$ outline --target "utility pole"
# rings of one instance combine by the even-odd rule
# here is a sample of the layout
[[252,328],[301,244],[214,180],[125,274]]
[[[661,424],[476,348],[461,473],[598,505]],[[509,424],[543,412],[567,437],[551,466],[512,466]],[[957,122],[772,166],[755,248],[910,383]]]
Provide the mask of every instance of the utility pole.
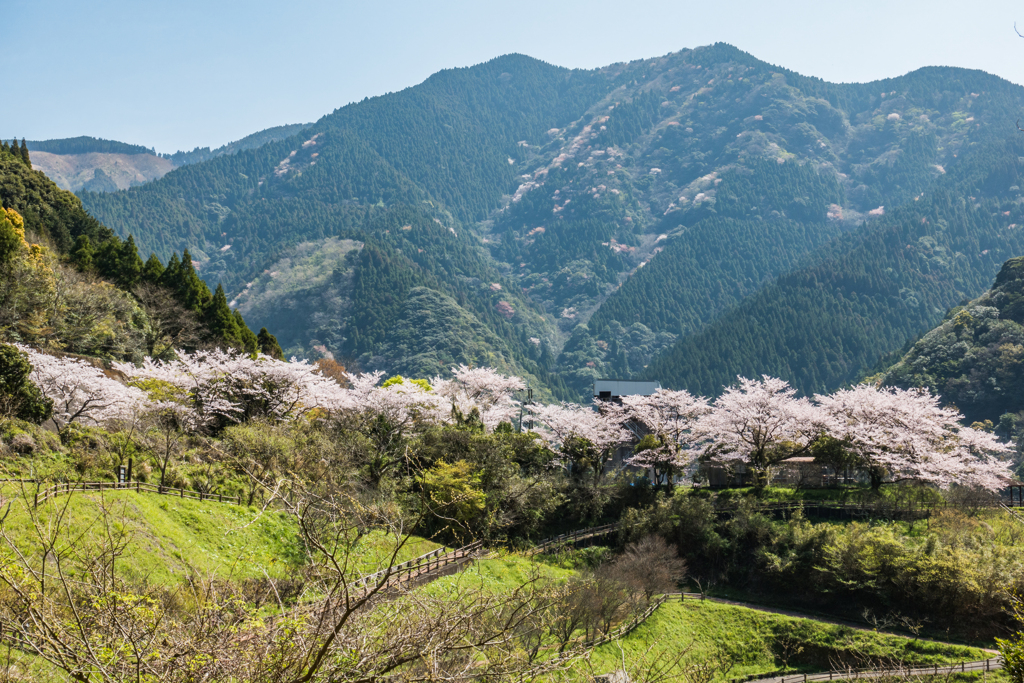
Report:
[[[524,406],[532,404],[532,387],[527,383],[527,397],[525,401],[521,403],[518,430],[521,434],[523,430]],[[532,426],[532,421],[530,421],[527,427],[528,431]]]

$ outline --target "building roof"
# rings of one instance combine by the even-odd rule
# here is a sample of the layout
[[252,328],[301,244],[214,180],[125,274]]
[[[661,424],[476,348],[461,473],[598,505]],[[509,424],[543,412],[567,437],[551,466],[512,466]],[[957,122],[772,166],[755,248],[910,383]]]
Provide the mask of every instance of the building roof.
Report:
[[593,396],[600,398],[613,398],[631,395],[653,395],[656,390],[662,388],[659,381],[645,381],[614,379],[599,379],[594,381]]

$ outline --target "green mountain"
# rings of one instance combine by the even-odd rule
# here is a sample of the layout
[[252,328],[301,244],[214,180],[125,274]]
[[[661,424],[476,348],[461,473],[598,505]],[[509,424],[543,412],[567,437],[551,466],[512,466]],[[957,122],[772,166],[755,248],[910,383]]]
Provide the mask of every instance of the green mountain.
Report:
[[1019,156],[1024,156],[1024,142],[1013,140],[973,149],[938,182],[918,200],[896,209],[871,227],[845,235],[814,254],[814,263],[778,278],[700,331],[683,339],[644,370],[647,376],[658,377],[669,384],[712,395],[737,375],[770,374],[784,377],[805,393],[824,391],[856,380],[884,354],[897,349],[938,322],[949,307],[984,290],[1005,259],[1024,252],[1023,220],[1019,208]]
[[[1024,89],[982,72],[938,67],[868,84],[835,85],[772,66],[725,44],[587,71],[560,68],[514,54],[470,68],[442,71],[414,88],[345,106],[289,138],[175,170],[156,182],[112,194],[83,193],[84,206],[123,236],[130,233],[163,258],[188,247],[207,282],[223,282],[230,300],[256,324],[273,324],[290,354],[334,354],[362,367],[427,375],[451,363],[498,359],[564,395],[579,395],[596,376],[641,374],[711,394],[739,373],[775,372],[808,392],[841,385],[939,320],[949,305],[982,292],[1002,262],[1022,247],[1013,228],[1017,162],[1012,122],[1024,102]],[[958,191],[978,197],[959,206]],[[455,342],[451,329],[472,338]]]
[[173,154],[160,154],[161,157],[170,161],[174,167],[200,162],[250,149],[254,149],[267,143],[287,138],[306,128],[310,124],[287,124],[266,129],[249,135],[215,149],[197,147],[190,152],[180,151]]
[[1024,257],[1016,257],[1003,264],[991,288],[978,298],[949,310],[940,324],[917,341],[904,356],[879,377],[885,384],[906,387],[928,387],[940,393],[946,401],[954,404],[971,419],[999,422],[1001,417],[1008,414],[1016,421],[1015,415],[1024,412]]
[[56,139],[41,141],[27,141],[26,143],[30,152],[43,152],[58,155],[75,155],[93,153],[137,155],[156,155],[155,150],[138,145],[86,136],[80,136],[75,138]]
[[4,143],[0,145],[0,342],[21,342],[42,349],[110,359],[140,360],[142,356],[169,357],[175,348],[191,349],[213,345],[234,347],[250,351],[277,348],[268,332],[259,337],[247,327],[240,311],[231,311],[220,286],[214,295],[193,268],[186,252],[180,260],[176,255],[165,265],[153,255],[144,263],[131,236],[124,241],[87,213],[76,196],[60,188],[43,173],[32,168],[29,155]]

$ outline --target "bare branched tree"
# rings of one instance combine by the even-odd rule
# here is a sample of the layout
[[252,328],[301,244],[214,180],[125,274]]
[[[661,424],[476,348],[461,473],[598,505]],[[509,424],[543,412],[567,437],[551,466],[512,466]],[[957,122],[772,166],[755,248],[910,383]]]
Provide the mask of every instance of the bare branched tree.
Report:
[[[428,591],[402,579],[397,569],[408,539],[405,522],[392,504],[361,500],[357,495],[277,484],[271,490],[279,505],[296,518],[308,559],[300,592],[289,601],[281,600],[276,581],[266,578],[277,608],[270,616],[261,613],[236,582],[192,579],[176,588],[140,588],[122,568],[130,540],[116,503],[101,501],[99,517],[86,526],[68,515],[70,496],[33,508],[30,495],[7,502],[31,521],[30,543],[0,523],[0,621],[3,638],[78,681],[188,681],[239,680],[271,683],[405,681],[527,680],[566,669],[589,652],[580,639],[556,648],[546,630],[553,614],[561,609],[561,590],[533,574],[512,590],[496,591],[469,573],[456,575]],[[368,569],[364,542],[372,531],[375,547],[382,537],[388,539],[387,551],[374,568],[382,570],[369,582],[358,580]]]

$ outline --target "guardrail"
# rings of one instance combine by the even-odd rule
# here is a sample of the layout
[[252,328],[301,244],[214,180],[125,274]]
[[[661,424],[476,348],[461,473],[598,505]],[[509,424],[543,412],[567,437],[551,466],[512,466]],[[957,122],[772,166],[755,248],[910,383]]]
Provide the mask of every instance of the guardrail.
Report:
[[113,482],[71,482],[59,483],[36,492],[33,505],[37,506],[59,495],[67,495],[78,492],[127,490],[139,493],[148,492],[202,501],[212,501],[240,505],[241,501],[240,496],[225,496],[221,494],[206,493],[171,487],[148,484],[136,481],[123,483]]
[[876,677],[895,674],[903,676],[921,676],[984,671],[988,672],[1001,669],[1003,665],[999,657],[991,659],[945,665],[897,667],[841,670],[810,674],[795,674],[776,676],[760,674],[730,679],[730,683],[811,683],[823,681],[843,680]]

